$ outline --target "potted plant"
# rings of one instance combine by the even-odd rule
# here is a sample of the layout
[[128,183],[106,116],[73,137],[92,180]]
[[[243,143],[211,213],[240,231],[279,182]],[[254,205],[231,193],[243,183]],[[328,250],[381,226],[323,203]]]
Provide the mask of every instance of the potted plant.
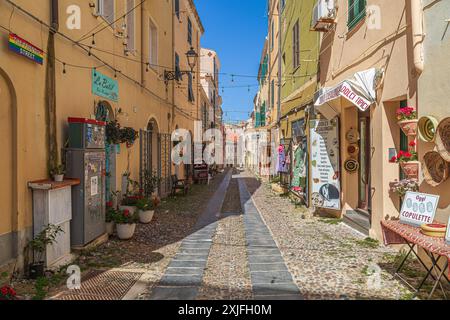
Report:
[[133,213],[133,214],[136,213],[137,209],[136,205],[137,205],[138,200],[142,199],[143,197],[143,193],[139,186],[138,182],[131,179],[129,173],[127,173],[123,175],[127,177],[127,185],[125,194],[122,199],[121,203],[119,207],[119,210],[127,210]]
[[145,196],[150,197],[154,195],[157,190],[158,187],[161,180],[158,176],[156,172],[152,172],[148,170],[144,170],[143,183],[143,189]]
[[28,243],[27,247],[33,251],[33,263],[29,266],[30,279],[36,279],[44,275],[44,267],[45,263],[44,260],[44,255],[46,251],[48,245],[56,244],[56,239],[59,234],[64,232],[60,226],[49,224],[32,240]]
[[412,107],[405,107],[397,110],[397,116],[398,124],[404,133],[408,136],[416,136],[417,132],[418,123],[417,114],[416,110]]
[[390,191],[397,194],[400,198],[403,198],[406,194],[408,192],[415,192],[419,191],[419,185],[417,180],[413,179],[402,179],[404,180],[392,182],[390,185]]
[[64,181],[65,167],[63,164],[59,164],[50,170],[50,174],[53,178],[55,182],[62,182]]
[[154,209],[153,202],[148,198],[141,198],[143,199],[139,199],[137,203],[137,207],[139,211],[139,221],[144,224],[146,224],[150,223],[153,218],[154,214]]
[[9,300],[15,300],[17,299],[17,295],[15,290],[10,286],[9,285],[5,285],[0,288],[0,301]]
[[400,151],[397,156],[394,156],[391,160],[392,162],[396,162],[400,164],[400,166],[408,179],[414,179],[418,180],[420,163],[418,160],[417,152],[415,150],[416,143],[413,141],[409,143],[410,149],[409,151]]
[[123,240],[127,240],[132,238],[134,234],[136,227],[136,222],[138,221],[138,217],[136,213],[133,213],[126,209],[124,210],[120,210],[114,217],[114,222],[116,223],[117,235],[119,239]]
[[115,222],[114,221],[114,217],[117,213],[117,211],[114,206],[112,201],[110,201],[106,203],[106,228],[107,232],[110,236],[113,235],[114,231]]

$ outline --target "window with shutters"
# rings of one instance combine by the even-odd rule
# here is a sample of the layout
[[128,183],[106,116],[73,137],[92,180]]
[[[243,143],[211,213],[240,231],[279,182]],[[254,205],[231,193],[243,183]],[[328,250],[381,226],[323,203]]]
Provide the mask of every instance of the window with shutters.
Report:
[[188,33],[187,31],[188,37],[188,42],[191,46],[192,44],[192,23],[189,17],[188,19]]
[[354,28],[366,15],[366,4],[367,0],[348,0],[348,4],[349,8],[348,13],[348,29],[350,30]]
[[180,59],[178,53],[175,53],[175,69],[176,81],[181,81],[182,79],[181,71],[180,66]]
[[297,69],[300,65],[300,37],[299,22],[298,19],[293,28],[293,70]]
[[127,50],[130,51],[134,51],[135,49],[135,9],[134,11],[135,5],[135,0],[127,0],[127,30]]
[[98,0],[97,5],[97,14],[107,21],[109,25],[113,25],[113,24],[115,20],[115,5],[114,0]]
[[158,59],[158,31],[156,26],[150,18],[149,21],[149,63],[151,67],[155,69],[157,67]]
[[194,97],[193,84],[193,77],[191,73],[189,73],[188,80],[188,99],[190,102],[194,102],[195,101]]

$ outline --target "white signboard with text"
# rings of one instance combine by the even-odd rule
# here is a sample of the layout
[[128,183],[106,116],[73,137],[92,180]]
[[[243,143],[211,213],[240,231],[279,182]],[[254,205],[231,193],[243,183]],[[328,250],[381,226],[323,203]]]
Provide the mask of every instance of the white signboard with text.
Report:
[[404,199],[400,214],[400,222],[408,224],[419,227],[424,224],[429,224],[433,223],[436,212],[437,207],[439,200],[439,196],[414,192],[407,192]]
[[314,207],[324,208],[337,210],[341,209],[340,191],[341,189],[340,185],[339,134],[338,118],[330,120],[310,120],[310,127],[311,154],[310,155],[312,188],[311,195],[311,202]]

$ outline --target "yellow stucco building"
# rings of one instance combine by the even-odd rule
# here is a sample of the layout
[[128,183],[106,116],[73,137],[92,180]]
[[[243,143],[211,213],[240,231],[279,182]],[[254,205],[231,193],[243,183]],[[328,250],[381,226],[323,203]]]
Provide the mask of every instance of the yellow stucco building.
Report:
[[[5,155],[0,161],[4,173],[0,189],[0,267],[17,260],[19,269],[24,263],[23,248],[32,235],[32,194],[26,184],[31,181],[47,178],[49,165],[64,158],[63,153],[68,137],[68,117],[94,118],[98,112],[99,101],[106,107],[108,121],[116,117],[122,126],[132,127],[153,142],[146,145],[148,158],[142,161],[139,140],[129,149],[124,145],[114,153],[115,170],[109,173],[110,191],[122,188],[122,174],[129,171],[133,180],[138,180],[143,169],[157,170],[163,179],[160,194],[164,196],[169,190],[170,176],[175,170],[170,161],[171,133],[177,127],[193,132],[194,121],[200,119],[199,62],[190,75],[185,75],[178,81],[168,80],[167,72],[191,71],[185,54],[192,48],[200,53],[200,39],[204,30],[192,0],[149,1],[142,3],[136,0],[121,1],[111,0],[85,1],[81,0],[41,1],[16,0],[0,2],[0,129],[0,141],[5,148]],[[117,99],[107,99],[92,92],[92,74],[100,74],[118,83]],[[13,33],[31,45],[37,54],[28,58],[11,50],[8,40]],[[180,176],[185,174],[184,166],[177,169]],[[43,62],[38,61],[42,49]]]

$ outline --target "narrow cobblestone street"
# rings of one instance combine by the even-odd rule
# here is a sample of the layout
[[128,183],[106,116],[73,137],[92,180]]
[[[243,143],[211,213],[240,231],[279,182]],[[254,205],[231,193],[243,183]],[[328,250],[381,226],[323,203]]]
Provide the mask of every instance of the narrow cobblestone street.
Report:
[[[229,169],[216,177],[207,188],[209,192],[201,194],[201,190],[180,198],[182,204],[179,208],[169,201],[158,214],[157,220],[148,225],[139,225],[137,238],[128,242],[113,240],[93,251],[80,257],[78,261],[85,271],[81,290],[69,291],[64,290],[54,295],[53,299],[73,300],[88,299],[163,300],[278,300],[341,299],[410,299],[413,295],[392,276],[398,253],[392,249],[379,245],[377,241],[367,238],[336,219],[310,216],[304,207],[297,207],[288,198],[275,194],[267,183],[263,183],[250,173]],[[177,220],[177,214],[183,214],[190,219]],[[413,278],[422,275],[419,271],[410,272]]]
[[[177,255],[170,264],[162,280],[151,294],[152,299],[343,299],[399,299],[408,296],[408,291],[386,271],[380,269],[380,286],[374,289],[367,284],[372,271],[368,268],[382,264],[385,258],[395,254],[393,250],[368,243],[363,236],[341,224],[330,223],[320,218],[302,219],[302,213],[298,210],[291,211],[293,205],[287,200],[274,194],[249,173],[239,173],[235,171],[230,181],[226,177],[215,197],[226,198],[221,212],[205,212],[204,215],[211,217],[210,224],[185,239]],[[226,184],[229,191],[221,193]],[[186,279],[186,281],[177,281],[172,279]],[[216,198],[209,200],[218,203]]]

